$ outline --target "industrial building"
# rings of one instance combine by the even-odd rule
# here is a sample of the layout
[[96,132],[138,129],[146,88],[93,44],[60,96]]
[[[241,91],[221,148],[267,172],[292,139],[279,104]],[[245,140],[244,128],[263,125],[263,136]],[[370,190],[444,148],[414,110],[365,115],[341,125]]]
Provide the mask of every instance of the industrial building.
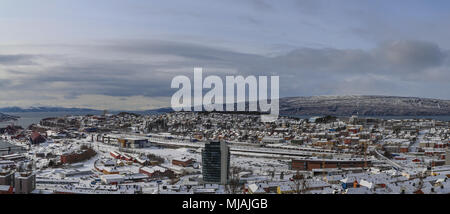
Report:
[[133,138],[118,138],[118,142],[120,147],[125,148],[143,148],[147,146],[148,142],[148,140],[147,139]]
[[356,159],[354,160],[350,159],[346,160],[330,159],[325,159],[321,160],[317,159],[293,159],[291,165],[291,169],[294,170],[306,170],[310,171],[314,169],[318,169],[343,168],[353,168],[369,166],[371,165],[371,160],[367,161]]

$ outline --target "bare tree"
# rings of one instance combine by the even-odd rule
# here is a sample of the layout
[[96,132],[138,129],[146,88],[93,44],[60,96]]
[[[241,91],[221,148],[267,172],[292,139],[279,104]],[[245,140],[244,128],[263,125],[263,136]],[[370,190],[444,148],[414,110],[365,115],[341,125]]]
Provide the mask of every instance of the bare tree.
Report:
[[273,180],[275,176],[275,170],[271,170],[273,171],[270,171],[271,180]]
[[230,178],[228,183],[226,186],[227,192],[231,194],[237,194],[241,187],[240,184],[240,178],[239,173],[243,171],[241,168],[237,167],[231,167],[230,172]]
[[293,175],[292,180],[291,178],[293,185],[292,184],[291,188],[294,189],[295,193],[300,194],[305,194],[307,190],[307,178],[302,174],[297,171],[295,175]]

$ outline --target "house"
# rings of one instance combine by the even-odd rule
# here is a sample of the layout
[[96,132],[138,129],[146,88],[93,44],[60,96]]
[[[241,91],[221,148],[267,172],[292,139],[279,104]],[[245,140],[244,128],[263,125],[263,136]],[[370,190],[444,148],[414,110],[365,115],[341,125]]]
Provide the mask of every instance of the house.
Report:
[[369,188],[362,186],[363,187],[352,188],[346,189],[345,193],[348,194],[371,194],[371,192]]
[[110,154],[113,158],[120,159],[121,158],[121,154],[120,153],[115,151],[111,151]]
[[145,174],[149,177],[153,178],[162,177],[170,177],[174,174],[173,171],[170,170],[159,166],[153,166],[151,167],[143,167],[139,169],[139,173]]
[[176,165],[184,167],[192,166],[193,164],[193,159],[189,159],[185,157],[179,157],[181,158],[176,158],[172,159],[172,164],[175,165]]
[[13,186],[7,185],[0,185],[0,194],[12,194],[14,193],[14,189]]
[[112,166],[112,167],[116,165],[116,162],[112,160],[108,159],[104,159],[100,162],[102,162],[104,166]]
[[33,131],[31,135],[30,136],[30,140],[31,144],[38,144],[46,142],[46,140],[39,132]]
[[102,171],[104,174],[119,174],[119,171],[115,168],[117,167],[104,167]]
[[140,157],[136,157],[134,160],[134,162],[138,163],[144,166],[148,165],[149,160],[144,156]]

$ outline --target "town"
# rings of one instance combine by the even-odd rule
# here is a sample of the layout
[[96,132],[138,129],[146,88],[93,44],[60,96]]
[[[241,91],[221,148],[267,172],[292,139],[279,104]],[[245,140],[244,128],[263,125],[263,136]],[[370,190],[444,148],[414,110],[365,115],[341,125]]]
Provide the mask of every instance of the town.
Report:
[[124,112],[112,115],[106,111],[101,115],[67,116],[42,119],[38,124],[22,127],[12,124],[0,129],[0,145],[7,145],[0,148],[0,193],[5,194],[446,194],[450,193],[450,156],[447,151],[450,141],[450,123],[431,119],[392,119],[326,116],[301,118],[281,116],[274,122],[263,122],[258,114],[223,112],[176,112],[143,115]]

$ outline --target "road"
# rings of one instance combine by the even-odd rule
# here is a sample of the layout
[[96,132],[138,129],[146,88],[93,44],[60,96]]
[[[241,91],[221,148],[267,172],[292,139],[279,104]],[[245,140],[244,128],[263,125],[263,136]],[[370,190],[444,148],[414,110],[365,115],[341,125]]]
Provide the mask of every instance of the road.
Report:
[[398,164],[386,157],[377,150],[375,148],[375,152],[377,153],[377,156],[384,160],[391,165],[396,169],[398,170],[396,171],[402,171],[406,168]]

